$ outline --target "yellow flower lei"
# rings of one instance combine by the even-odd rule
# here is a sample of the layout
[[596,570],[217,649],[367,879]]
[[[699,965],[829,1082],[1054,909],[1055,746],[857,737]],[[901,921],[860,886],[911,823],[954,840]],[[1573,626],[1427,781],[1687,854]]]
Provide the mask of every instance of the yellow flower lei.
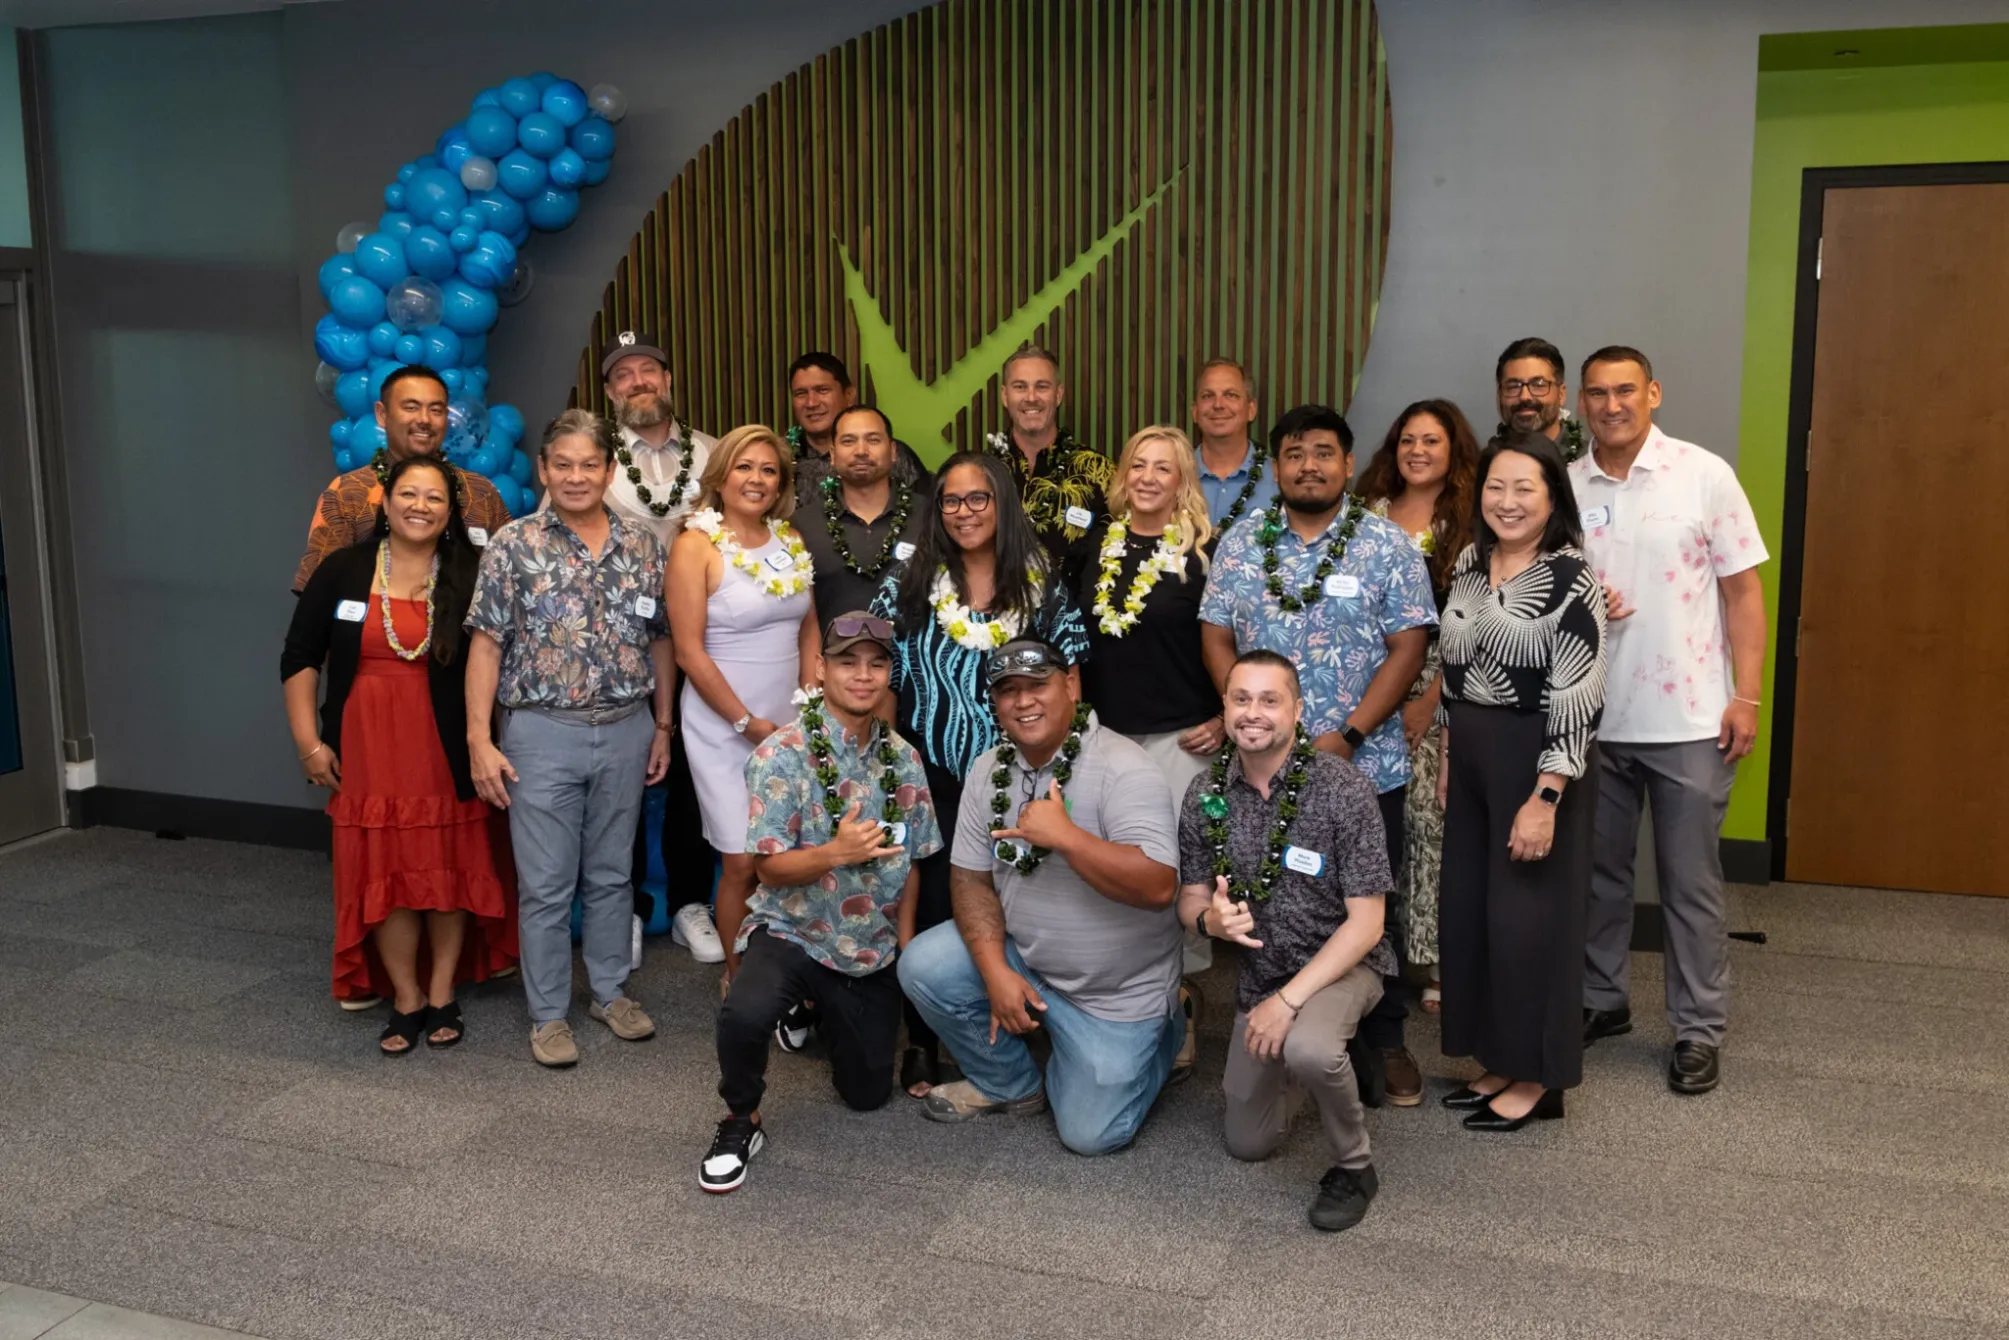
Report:
[[[945,567],[938,567],[930,593],[930,604],[943,631],[961,646],[974,651],[989,652],[1016,638],[1023,627],[1018,611],[1007,610],[980,623],[977,615],[958,598],[956,587]],[[1036,574],[1028,571],[1028,576],[1037,584]]]
[[1125,520],[1115,519],[1110,522],[1105,542],[1100,552],[1100,569],[1091,610],[1098,616],[1100,630],[1110,636],[1122,638],[1135,626],[1150,592],[1163,575],[1177,572],[1184,566],[1179,550],[1181,533],[1176,521],[1169,522],[1150,556],[1141,564],[1120,610],[1112,609],[1111,602],[1126,549],[1128,530]]
[[813,561],[797,532],[786,521],[768,520],[769,535],[780,540],[793,563],[790,569],[779,572],[764,562],[753,560],[725,527],[721,515],[716,509],[703,509],[690,518],[689,525],[707,535],[728,563],[746,573],[763,593],[780,599],[805,591],[813,579]]

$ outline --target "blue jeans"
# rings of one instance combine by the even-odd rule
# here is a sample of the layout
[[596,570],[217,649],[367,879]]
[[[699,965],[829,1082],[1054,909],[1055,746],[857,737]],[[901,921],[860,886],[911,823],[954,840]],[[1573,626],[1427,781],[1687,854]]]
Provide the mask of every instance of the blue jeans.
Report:
[[[1027,966],[1014,943],[1005,939],[1006,963],[1032,985],[1048,1007],[1038,1018],[1053,1044],[1044,1082],[1062,1144],[1086,1156],[1111,1152],[1130,1144],[1169,1075],[1184,1034],[1184,1019],[1175,1006],[1163,1019],[1120,1023],[1099,1018],[1068,1001]],[[967,1077],[986,1098],[1010,1102],[1039,1092],[1041,1075],[1023,1039],[1000,1031],[994,1044],[989,1041],[990,1000],[981,976],[954,922],[946,922],[918,935],[898,957],[899,982],[914,1005],[948,1047]]]

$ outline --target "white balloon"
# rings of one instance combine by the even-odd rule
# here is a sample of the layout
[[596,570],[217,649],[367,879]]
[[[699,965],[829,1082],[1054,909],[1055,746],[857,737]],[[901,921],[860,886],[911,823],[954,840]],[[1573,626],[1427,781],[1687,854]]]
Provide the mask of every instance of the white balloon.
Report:
[[317,391],[325,402],[332,405],[337,403],[336,384],[341,374],[338,369],[323,361],[318,364],[314,378]]
[[593,86],[588,95],[588,102],[593,111],[611,123],[617,123],[625,117],[629,106],[627,96],[617,87],[607,82]]
[[388,293],[386,302],[387,316],[401,331],[408,333],[439,323],[442,312],[443,296],[439,286],[432,281],[419,276],[411,276],[395,284]]
[[529,258],[519,253],[514,272],[506,283],[495,290],[498,301],[502,306],[515,306],[528,297],[535,280],[535,276]]
[[362,221],[356,221],[346,225],[338,232],[336,240],[336,251],[341,254],[352,254],[362,238],[374,230],[372,224]]
[[491,159],[481,156],[474,156],[465,161],[460,171],[460,182],[468,191],[486,191],[495,187],[497,180],[497,166]]

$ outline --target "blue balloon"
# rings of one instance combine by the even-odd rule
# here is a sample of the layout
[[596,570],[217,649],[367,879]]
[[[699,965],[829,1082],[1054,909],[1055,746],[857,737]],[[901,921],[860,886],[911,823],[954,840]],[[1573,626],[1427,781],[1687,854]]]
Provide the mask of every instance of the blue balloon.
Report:
[[511,151],[498,161],[498,185],[503,192],[517,200],[527,200],[541,193],[546,187],[549,172],[543,160],[520,148]]
[[464,376],[463,370],[455,366],[441,370],[440,375],[450,395],[460,392],[463,388]]
[[377,231],[388,234],[402,241],[409,236],[415,225],[412,216],[407,212],[399,210],[387,212],[381,215],[377,225]]
[[337,282],[328,300],[330,309],[344,324],[365,330],[376,321],[383,317],[385,290],[361,275],[353,275]]
[[558,81],[558,76],[548,71],[539,71],[528,77],[541,93]]
[[337,380],[335,391],[337,404],[346,416],[353,418],[369,411],[370,403],[368,372],[359,369],[343,373]]
[[495,324],[500,306],[493,293],[457,277],[446,281],[441,285],[442,301],[441,323],[459,334],[482,334]]
[[489,407],[489,431],[491,439],[502,437],[513,443],[521,440],[525,425],[521,413],[514,406],[503,404]]
[[431,168],[416,174],[406,189],[406,207],[416,218],[432,218],[444,209],[455,215],[467,204],[467,193],[456,174],[443,168]]
[[586,118],[570,129],[567,142],[581,157],[589,162],[605,161],[612,157],[616,143],[616,133],[613,125],[600,116],[594,115]]
[[405,244],[405,253],[412,270],[419,275],[437,281],[445,278],[454,271],[457,261],[456,251],[449,245],[448,237],[440,230],[430,225],[421,225],[415,229]]
[[425,342],[417,333],[408,333],[400,336],[395,347],[395,357],[403,364],[415,364],[422,361],[425,350]]
[[351,254],[335,254],[322,263],[318,277],[319,288],[325,301],[331,301],[334,284],[357,273]]
[[372,416],[355,419],[351,427],[348,448],[352,456],[365,462],[388,445],[383,429]]
[[531,231],[527,218],[525,223],[507,235],[512,245],[520,249],[528,242]]
[[489,158],[498,157],[516,146],[517,130],[515,118],[499,106],[480,107],[469,115],[466,124],[469,145],[476,153]]
[[474,335],[462,337],[462,366],[475,366],[480,364],[485,358],[487,336],[483,335]]
[[582,122],[591,113],[586,94],[575,82],[560,79],[555,81],[544,89],[541,101],[541,110],[568,129]]
[[442,209],[433,214],[431,220],[432,226],[442,233],[448,233],[458,225],[458,211]]
[[[367,339],[363,331],[343,323],[332,313],[322,317],[316,325],[314,343],[315,349],[321,360],[342,371],[347,371],[363,367],[368,359]],[[488,301],[495,302],[491,294]]]
[[502,471],[506,470],[506,464],[498,462],[498,474],[491,481],[513,518],[523,514],[529,510],[529,501],[514,478]]
[[498,92],[496,88],[489,88],[481,91],[471,100],[471,111],[477,110],[488,107],[500,107],[500,102]]
[[549,160],[548,171],[551,184],[556,187],[569,189],[578,187],[585,177],[586,161],[573,149],[567,147]]
[[526,202],[526,214],[532,226],[546,232],[560,230],[572,223],[580,211],[580,198],[577,190],[549,189]]
[[475,205],[480,208],[485,217],[481,226],[507,235],[522,227],[525,221],[523,206],[512,196],[500,190],[480,192],[474,198]]
[[334,453],[334,463],[338,473],[346,474],[358,467],[352,452],[344,448],[339,448]]
[[470,462],[470,468],[476,472],[485,476],[491,476],[506,468],[506,459],[501,449],[492,444],[484,444],[475,451]]
[[506,283],[513,272],[517,262],[516,250],[505,237],[492,231],[485,231],[479,235],[476,246],[460,258],[459,273],[470,282],[486,288],[496,288]]
[[502,107],[511,115],[519,118],[538,110],[541,104],[541,91],[531,79],[519,77],[506,80],[498,89],[498,96]]
[[329,432],[329,437],[331,444],[338,452],[345,448],[348,442],[351,430],[351,423],[345,418],[330,425]]
[[483,210],[477,205],[471,202],[468,206],[461,211],[457,219],[457,225],[469,227],[478,231],[486,225],[486,216]]
[[[485,395],[489,379],[489,374],[486,367],[470,366],[465,368],[464,385],[470,394]],[[464,337],[464,348],[467,339],[476,337]]]
[[413,160],[411,165],[417,173],[439,167],[439,162],[437,156],[431,153],[426,153]]
[[384,232],[377,232],[367,236],[359,242],[353,257],[358,273],[381,289],[388,289],[411,272],[402,242],[396,237]]
[[404,364],[392,357],[379,361],[373,359],[368,370],[368,390],[370,401],[374,403],[382,400],[382,388],[389,375]]
[[419,169],[416,162],[407,162],[398,169],[397,176],[398,183],[407,185],[413,180]]
[[392,210],[400,210],[404,208],[405,202],[405,187],[401,184],[393,184],[386,187],[383,196],[386,207]]
[[448,146],[441,155],[442,169],[451,172],[457,177],[463,165],[472,158],[477,156],[470,145],[463,141]]
[[508,469],[511,477],[521,486],[528,486],[534,476],[534,466],[528,455],[519,451],[511,451]]
[[458,254],[463,254],[473,250],[477,244],[479,233],[475,228],[463,226],[453,230],[448,239],[452,251]]
[[527,115],[518,124],[518,143],[525,151],[539,158],[550,158],[566,146],[566,130],[554,117],[540,111]]
[[396,325],[387,320],[381,320],[371,327],[367,336],[367,341],[370,352],[376,359],[387,359],[393,354],[397,340],[401,333]]
[[586,186],[596,186],[604,182],[611,173],[611,159],[592,160],[586,161],[586,167],[582,182]]
[[431,326],[420,332],[424,347],[420,361],[426,366],[439,371],[454,367],[461,361],[462,345],[459,334],[443,326]]

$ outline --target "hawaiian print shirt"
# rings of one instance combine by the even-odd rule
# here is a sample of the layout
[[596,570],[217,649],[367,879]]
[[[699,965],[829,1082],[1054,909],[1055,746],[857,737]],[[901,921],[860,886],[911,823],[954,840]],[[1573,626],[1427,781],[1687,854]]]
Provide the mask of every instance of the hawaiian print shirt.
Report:
[[[1284,612],[1266,590],[1261,536],[1263,514],[1253,514],[1228,532],[1216,551],[1200,612],[1201,621],[1231,629],[1239,652],[1262,648],[1287,656],[1297,667],[1305,697],[1304,728],[1314,736],[1340,730],[1387,656],[1386,635],[1437,624],[1436,605],[1424,557],[1400,527],[1370,512],[1364,514],[1324,590],[1298,613]],[[1408,784],[1411,766],[1398,712],[1369,734],[1352,761],[1382,793]],[[1325,555],[1346,512],[1345,500],[1331,527],[1310,545],[1283,523],[1277,540],[1278,574],[1286,591],[1301,591]]]
[[[993,434],[985,439],[985,451],[1007,463],[1017,484],[1026,513],[1049,550],[1058,554],[1082,539],[1096,525],[1108,519],[1105,491],[1113,476],[1114,462],[1106,455],[1080,444],[1064,428],[1030,468],[1008,431]],[[1084,525],[1068,519],[1069,510],[1079,508],[1089,514]]]
[[663,603],[666,555],[654,535],[608,509],[610,533],[598,559],[554,511],[540,512],[506,525],[492,538],[484,554],[466,628],[493,636],[503,648],[496,699],[506,708],[611,708],[647,698],[656,687],[649,645],[669,635]]
[[[755,928],[796,945],[821,965],[851,976],[863,976],[890,964],[897,950],[897,908],[912,863],[941,849],[943,843],[921,759],[911,745],[894,733],[896,794],[903,815],[894,835],[903,855],[835,869],[810,886],[774,888],[762,882],[751,898],[735,950],[744,951]],[[816,778],[804,723],[799,715],[756,747],[745,767],[750,810],[745,851],[765,857],[829,842],[837,821],[826,809],[823,784]],[[885,798],[879,784],[884,767],[877,758],[880,734],[891,729],[875,721],[869,742],[861,749],[841,726],[825,717],[839,780],[835,789],[845,809],[856,799],[862,816],[880,815]]]
[[[323,560],[332,553],[370,538],[375,532],[384,490],[373,465],[366,465],[337,476],[319,496],[310,529],[307,546],[293,579],[292,590],[299,595]],[[492,482],[479,474],[447,466],[461,486],[461,509],[470,537],[478,548],[511,520],[508,510]]]

